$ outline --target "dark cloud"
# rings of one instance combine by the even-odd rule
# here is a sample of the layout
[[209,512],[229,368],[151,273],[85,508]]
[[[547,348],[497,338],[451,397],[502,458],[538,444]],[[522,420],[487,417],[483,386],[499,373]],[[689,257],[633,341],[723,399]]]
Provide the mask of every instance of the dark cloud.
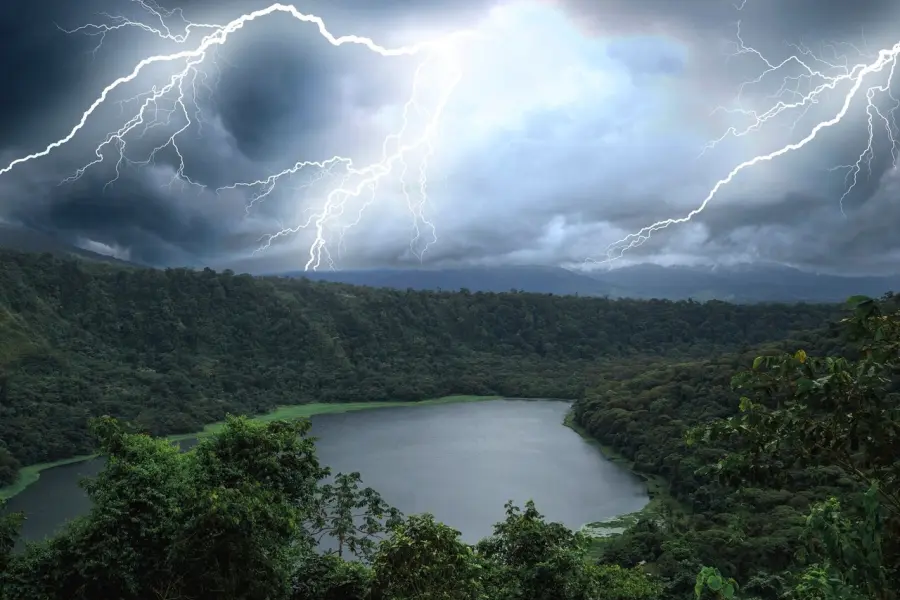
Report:
[[111,246],[130,249],[130,259],[154,265],[188,264],[222,245],[221,231],[214,221],[204,214],[200,204],[178,203],[172,201],[173,191],[149,180],[145,173],[129,171],[111,188],[101,191],[105,183],[92,174],[66,187],[57,187],[41,201],[24,203],[9,216],[25,225],[36,229],[54,233],[76,245],[81,240],[90,240]]
[[665,0],[554,0],[578,17],[579,24],[599,34],[645,32],[651,32],[677,36],[683,39],[699,41],[703,38],[728,36],[732,33],[726,26],[743,20],[750,27],[765,24],[765,36],[778,41],[797,42],[804,38],[814,41],[828,40],[837,41],[859,33],[861,27],[867,27],[871,30],[883,29],[885,15],[896,11],[896,4],[891,0],[862,0],[855,2],[840,0],[792,0],[789,4],[779,0],[683,0],[676,2]]
[[[341,116],[340,102],[321,102],[322,98],[340,99],[339,80],[329,74],[330,64],[325,63],[304,44],[302,51],[297,51],[297,44],[280,36],[268,37],[263,40],[254,40],[252,51],[231,59],[231,68],[224,71],[217,87],[217,97],[222,98],[216,103],[225,128],[235,137],[238,149],[251,159],[268,157],[290,131],[305,136],[319,136]],[[229,48],[229,56],[234,57],[241,48]],[[309,86],[315,86],[318,94],[310,93]]]
[[[96,41],[89,38],[70,38],[55,25],[74,21],[74,17],[92,12],[90,6],[97,7],[100,3],[95,0],[81,4],[60,1],[43,3],[17,1],[0,3],[0,73],[0,80],[7,82],[0,103],[0,129],[4,134],[4,145],[12,145],[17,142],[23,143],[33,137],[33,131],[48,114],[56,110],[74,118],[74,110],[67,109],[65,96],[73,96],[73,91],[90,78],[92,67],[89,54]],[[84,94],[95,95],[95,90],[84,90]]]
[[707,228],[710,242],[725,241],[736,228],[753,228],[757,229],[779,225],[790,228],[801,227],[809,221],[811,215],[821,212],[833,212],[835,207],[827,205],[827,200],[823,197],[800,193],[790,193],[778,198],[774,198],[763,204],[748,201],[732,206],[726,211],[708,211],[696,220]]
[[[431,166],[426,217],[436,224],[438,240],[424,256],[434,262],[526,262],[571,263],[603,256],[608,244],[658,219],[681,216],[698,205],[714,183],[742,161],[801,138],[818,121],[836,113],[840,98],[832,93],[803,113],[785,114],[747,137],[729,138],[699,159],[704,142],[752,121],[737,112],[712,112],[717,105],[761,112],[769,108],[785,74],[772,76],[743,89],[740,106],[734,101],[740,85],[765,70],[764,61],[752,53],[735,54],[738,20],[744,41],[776,63],[800,49],[810,49],[831,62],[858,62],[895,36],[900,7],[890,0],[746,0],[741,11],[729,0],[559,0],[531,3],[478,0],[322,0],[297,6],[323,16],[334,33],[368,35],[388,45],[409,42],[425,34],[479,25],[490,28],[488,39],[466,45],[466,74],[448,107]],[[56,185],[92,157],[97,143],[130,116],[114,103],[129,96],[116,93],[72,143],[49,156],[0,176],[0,215],[79,241],[126,249],[131,258],[157,264],[224,264],[245,258],[266,234],[302,223],[346,172],[336,170],[324,181],[305,171],[244,211],[257,188],[216,193],[216,187],[265,178],[298,162],[347,153],[361,166],[381,151],[381,138],[397,126],[417,62],[407,58],[385,59],[358,47],[332,48],[309,24],[271,16],[247,26],[204,64],[195,107],[203,114],[203,130],[189,129],[145,167],[125,164],[114,186],[115,146],[104,150],[106,160],[73,184]],[[890,225],[898,221],[889,199],[895,186],[891,146],[881,134],[852,192],[841,202],[848,171],[828,171],[830,166],[854,163],[868,140],[864,102],[858,102],[846,122],[801,151],[742,173],[693,223],[661,231],[629,255],[636,260],[699,260],[725,256],[847,269],[884,268],[896,250]],[[110,32],[94,54],[99,38],[59,31],[102,20],[101,13],[149,17],[140,2],[121,0],[9,0],[0,4],[0,78],[8,83],[0,100],[0,167],[65,135],[104,85],[129,71],[139,58],[176,47],[137,29]],[[403,192],[394,176],[355,230],[330,230],[334,258],[342,238],[340,265],[409,264],[419,260],[409,243],[415,231],[407,206],[418,197],[418,156],[404,174],[411,186]],[[221,22],[266,5],[264,0],[181,0],[179,6],[188,19]],[[278,239],[268,253],[272,261],[295,269],[307,260],[311,229]],[[170,125],[153,129],[141,140],[129,138],[125,155],[139,161],[184,122],[178,112],[157,114]],[[164,84],[172,71],[152,68],[128,93]],[[168,185],[184,157],[185,175],[207,187]],[[434,108],[426,102],[408,116],[421,129]],[[345,220],[352,223],[369,192],[348,201]],[[165,20],[176,32],[184,32],[178,13]],[[488,11],[505,5],[510,25]],[[432,85],[445,83],[449,74],[438,70]],[[803,74],[795,65],[785,75]]]

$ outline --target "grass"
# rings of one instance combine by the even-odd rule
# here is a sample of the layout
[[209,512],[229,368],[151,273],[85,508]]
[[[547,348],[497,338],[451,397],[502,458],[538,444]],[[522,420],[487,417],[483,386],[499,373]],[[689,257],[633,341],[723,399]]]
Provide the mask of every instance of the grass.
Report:
[[[349,412],[380,408],[438,405],[444,404],[476,402],[501,399],[501,396],[476,396],[459,395],[412,402],[393,401],[379,402],[332,403],[313,403],[297,405],[280,406],[273,411],[252,417],[252,421],[267,422],[278,420],[288,420],[300,418],[307,418],[317,415]],[[195,433],[166,436],[170,441],[177,441],[193,438],[202,438],[218,432],[225,425],[224,420],[204,426],[202,431]]]
[[[411,402],[394,401],[380,402],[334,403],[313,403],[278,407],[271,412],[253,416],[251,420],[263,422],[311,417],[320,414],[339,413],[380,408],[439,405],[443,404],[477,402],[501,399],[501,396],[480,396],[456,395],[433,399]],[[0,500],[8,499],[20,493],[29,486],[39,480],[41,471],[52,468],[88,460],[97,456],[93,454],[73,457],[56,461],[31,465],[20,469],[17,481],[9,486],[0,489]],[[214,434],[224,426],[224,420],[206,425],[200,432],[167,436],[169,441],[179,441],[192,438],[201,438]]]
[[84,461],[98,456],[94,454],[92,455],[83,455],[46,463],[41,463],[32,465],[22,468],[19,472],[19,476],[16,482],[6,487],[0,489],[0,500],[5,500],[16,495],[35,482],[39,479],[41,471],[52,468]]

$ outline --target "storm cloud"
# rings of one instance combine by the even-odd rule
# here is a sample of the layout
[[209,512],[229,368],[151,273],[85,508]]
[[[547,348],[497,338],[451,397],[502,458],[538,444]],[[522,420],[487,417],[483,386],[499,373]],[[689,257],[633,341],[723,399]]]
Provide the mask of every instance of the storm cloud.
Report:
[[[821,95],[818,102],[787,111],[745,136],[726,135],[715,147],[703,149],[731,129],[740,132],[778,101],[791,102],[825,80],[812,78],[796,60],[758,80],[767,68],[795,55],[830,75],[853,63],[871,63],[880,48],[892,46],[900,8],[887,0],[745,0],[560,0],[528,1],[452,0],[338,0],[299,3],[297,9],[323,17],[332,33],[364,35],[392,48],[466,28],[480,34],[454,46],[462,76],[448,100],[429,155],[417,153],[405,171],[400,164],[374,189],[365,188],[328,230],[328,255],[337,267],[414,265],[427,264],[547,264],[573,266],[605,257],[608,245],[658,220],[683,216],[702,202],[713,186],[744,161],[803,139],[817,123],[838,113],[848,84]],[[70,143],[0,175],[0,218],[58,235],[75,243],[155,265],[241,265],[258,270],[303,268],[316,228],[298,229],[336,186],[353,184],[344,163],[304,170],[272,187],[227,187],[265,179],[302,161],[323,161],[340,154],[360,168],[379,159],[385,137],[399,130],[421,57],[383,57],[357,45],[331,46],[312,25],[281,14],[252,21],[208,57],[190,83],[187,117],[170,101],[157,103],[156,126],[125,138],[123,162],[117,145],[96,146],[137,112],[147,90],[166,84],[175,66],[152,65],[135,82],[113,92]],[[893,271],[900,256],[898,178],[882,114],[891,126],[889,97],[877,95],[879,112],[867,111],[864,89],[839,125],[822,131],[806,147],[741,171],[692,222],[671,226],[625,254],[621,263],[651,261],[663,264],[762,261],[836,271]],[[184,47],[139,28],[66,32],[88,23],[115,25],[117,14],[183,35],[186,23],[222,23],[267,4],[256,1],[183,0],[152,13],[153,4],[121,0],[11,0],[0,5],[0,78],[7,83],[0,101],[0,168],[65,136],[104,87],[148,56],[196,46],[204,30],[195,30]],[[406,113],[413,136],[427,126],[441,97],[426,91],[445,89],[452,74],[439,59],[423,70],[418,107]],[[869,116],[877,126],[874,149],[847,195],[853,165],[867,144]],[[427,158],[427,204],[418,212],[421,159]],[[170,145],[147,160],[188,118],[192,124]],[[254,255],[268,234],[295,228]],[[870,86],[886,82],[884,73],[872,75]],[[77,169],[102,157],[83,174]]]

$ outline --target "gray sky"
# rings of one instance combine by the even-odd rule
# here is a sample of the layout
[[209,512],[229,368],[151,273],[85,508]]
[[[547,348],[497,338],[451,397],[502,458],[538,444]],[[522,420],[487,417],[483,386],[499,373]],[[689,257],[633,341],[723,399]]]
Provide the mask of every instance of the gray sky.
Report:
[[[138,115],[149,91],[161,88],[186,66],[184,60],[147,67],[136,79],[113,90],[68,143],[0,174],[0,218],[56,233],[86,247],[157,265],[235,266],[256,269],[302,269],[316,252],[316,225],[275,238],[263,252],[253,253],[272,233],[300,226],[330,202],[334,208],[322,224],[322,266],[347,267],[434,264],[528,264],[581,265],[585,259],[604,260],[610,245],[662,219],[682,217],[701,204],[715,184],[743,162],[805,139],[817,124],[838,114],[852,81],[842,81],[805,104],[784,110],[744,136],[728,136],[729,127],[741,132],[778,103],[792,103],[849,65],[874,62],[878,51],[896,43],[900,4],[883,0],[747,0],[739,10],[739,0],[576,0],[498,2],[490,0],[336,0],[297,3],[297,10],[321,16],[334,35],[358,34],[389,48],[435,39],[463,28],[476,32],[412,56],[384,57],[358,45],[331,46],[313,25],[281,13],[258,18],[230,36],[181,80],[186,115],[179,109],[177,88],[145,109],[139,123],[122,138],[107,138]],[[867,112],[866,89],[886,82],[891,65],[867,78],[840,124],[822,130],[800,149],[740,171],[692,221],[654,232],[645,244],[628,249],[616,264],[650,261],[666,264],[766,261],[844,272],[894,271],[900,255],[898,180],[884,118],[891,124],[891,96],[879,92]],[[155,13],[130,0],[8,0],[0,5],[0,80],[7,81],[0,112],[0,169],[66,136],[106,85],[130,73],[141,58],[196,49],[210,29],[194,29],[185,43],[166,42],[150,29],[184,35],[186,22],[223,24],[269,4],[247,0],[183,0]],[[268,187],[223,187],[266,179],[303,161],[326,161],[337,155],[353,160],[322,169],[310,165]],[[867,114],[874,123],[874,158],[864,161],[854,189],[843,198],[850,170],[833,167],[854,164],[868,144]],[[408,145],[403,159],[382,172],[364,170],[380,162],[385,136],[402,131],[387,147],[388,156]],[[99,28],[63,33],[89,23],[116,27],[124,22],[117,15],[144,22],[146,28],[123,26],[98,37]],[[95,163],[76,180],[59,183],[95,159],[98,144],[108,139]],[[816,73],[812,75],[797,60],[765,73],[794,54]],[[417,100],[402,130],[404,102]],[[421,173],[425,165],[427,202],[423,204]],[[725,135],[721,143],[703,153],[706,144]],[[174,141],[151,157],[177,131]]]

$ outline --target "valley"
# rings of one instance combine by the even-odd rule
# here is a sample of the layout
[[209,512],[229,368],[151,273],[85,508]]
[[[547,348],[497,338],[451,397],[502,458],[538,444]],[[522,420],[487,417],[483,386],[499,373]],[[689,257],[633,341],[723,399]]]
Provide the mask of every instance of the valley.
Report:
[[[813,454],[782,469],[791,475],[781,480],[763,467],[768,459],[748,455],[754,470],[727,476],[716,470],[728,456],[743,457],[743,442],[694,432],[746,419],[747,403],[731,384],[732,376],[782,356],[804,370],[864,359],[851,340],[846,307],[833,304],[733,304],[717,301],[634,300],[537,294],[375,289],[335,283],[180,269],[153,270],[8,251],[0,252],[0,477],[7,502],[0,524],[8,553],[7,598],[69,589],[64,580],[41,579],[44,568],[73,580],[85,594],[120,577],[188,577],[183,586],[227,585],[208,552],[279,552],[297,543],[319,545],[319,553],[262,560],[257,569],[284,569],[251,585],[293,585],[291,600],[319,598],[299,581],[333,588],[336,577],[350,577],[357,591],[339,598],[370,598],[398,568],[382,561],[421,555],[394,546],[440,539],[454,556],[469,556],[458,567],[492,574],[473,579],[441,579],[437,589],[493,589],[484,600],[507,598],[501,573],[525,586],[538,562],[504,563],[502,544],[535,544],[573,566],[556,569],[547,591],[577,584],[589,598],[603,600],[684,600],[693,596],[698,572],[742,583],[742,597],[774,600],[818,564],[802,557],[808,511],[835,496],[854,507],[864,497],[864,481]],[[196,581],[160,555],[146,554],[141,573],[91,561],[93,552],[120,553],[131,535],[173,548],[205,540]],[[859,328],[897,304],[887,295],[859,318]],[[263,538],[241,528],[248,519],[260,525]],[[883,330],[875,344],[893,343],[893,330]],[[883,543],[884,560],[897,555],[892,541]],[[76,484],[82,474],[93,476],[84,492]],[[797,434],[777,438],[783,443],[803,442]],[[127,537],[102,533],[111,523]],[[342,513],[344,502],[363,513]],[[821,363],[806,356],[838,356]],[[229,510],[245,516],[219,520]],[[388,505],[405,515],[397,522]],[[403,568],[431,568],[413,561]],[[358,470],[361,482],[344,477]]]

